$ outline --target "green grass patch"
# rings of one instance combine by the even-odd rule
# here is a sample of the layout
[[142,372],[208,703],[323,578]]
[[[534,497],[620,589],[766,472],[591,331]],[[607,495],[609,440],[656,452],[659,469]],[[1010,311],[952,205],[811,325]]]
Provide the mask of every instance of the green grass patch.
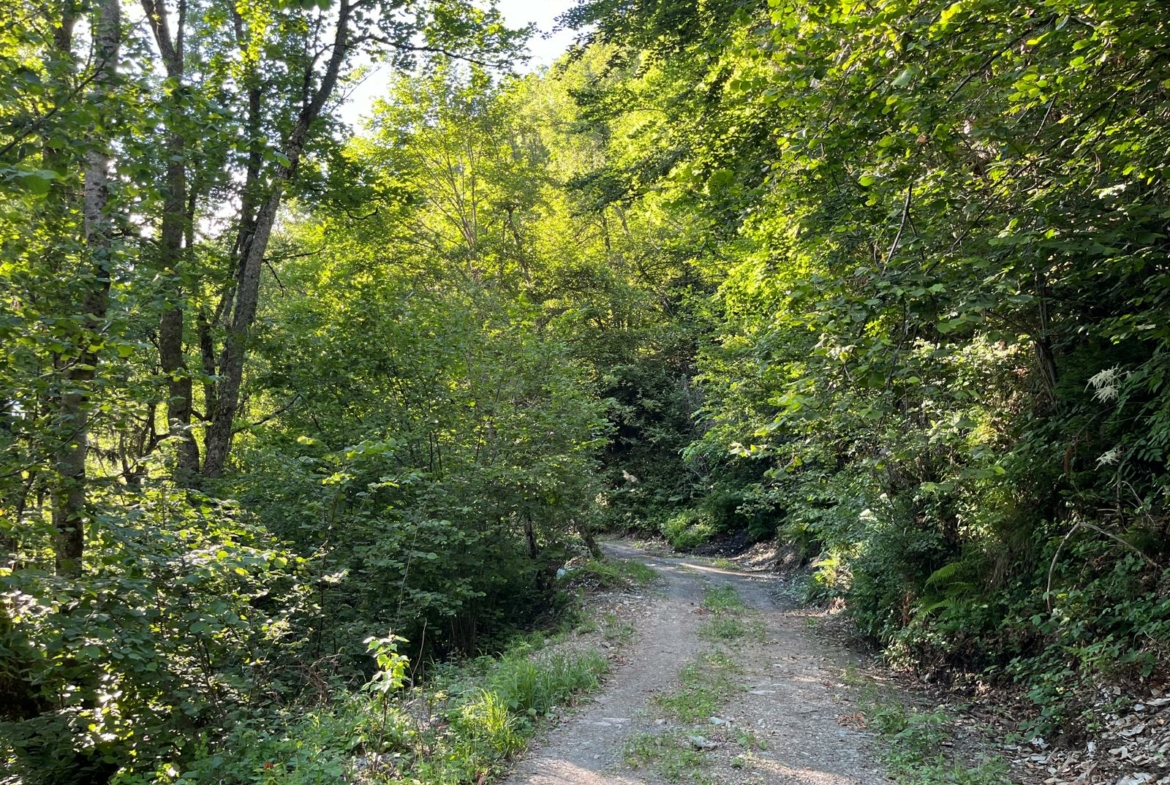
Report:
[[623,754],[624,762],[633,768],[651,768],[664,780],[670,782],[686,782],[704,785],[713,781],[702,772],[709,762],[703,751],[695,749],[686,734],[673,732],[660,734],[646,733],[634,735],[626,741]]
[[715,613],[739,613],[747,608],[735,587],[729,584],[709,584],[704,589],[704,596],[701,606]]
[[665,712],[683,723],[694,723],[717,714],[719,708],[723,705],[740,689],[733,678],[740,668],[723,652],[709,652],[701,655],[681,669],[679,676],[680,688],[668,694],[655,696],[655,701]]
[[749,612],[735,587],[727,584],[710,584],[705,587],[702,607],[711,612],[712,616],[699,629],[700,637],[711,642],[734,643],[749,637],[761,642],[765,639],[765,628],[759,620],[742,618]]
[[512,713],[533,717],[545,715],[551,707],[567,704],[574,694],[595,689],[600,685],[600,678],[608,669],[608,660],[595,650],[573,655],[557,654],[531,657],[522,652],[507,655],[496,662],[485,680],[484,689],[497,695]]
[[651,568],[640,562],[631,560],[601,560],[593,559],[573,568],[566,573],[562,580],[568,587],[585,587],[597,590],[619,590],[647,586],[658,579],[658,574]]
[[710,619],[700,626],[698,633],[701,638],[713,642],[734,643],[747,638],[762,643],[765,638],[765,627],[759,620],[745,620],[735,617],[717,616]]
[[962,764],[949,759],[939,751],[945,749],[942,744],[951,738],[950,725],[951,719],[941,707],[925,713],[899,704],[874,701],[865,709],[869,725],[883,740],[882,758],[895,782],[901,785],[1011,785],[1007,765],[999,758],[984,758],[972,764]]

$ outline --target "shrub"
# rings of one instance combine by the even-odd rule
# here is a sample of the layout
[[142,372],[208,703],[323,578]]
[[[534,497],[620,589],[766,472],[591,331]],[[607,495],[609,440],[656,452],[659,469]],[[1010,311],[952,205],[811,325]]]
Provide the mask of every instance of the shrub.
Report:
[[608,661],[595,651],[574,655],[557,653],[544,656],[529,656],[528,652],[521,650],[506,655],[496,662],[486,678],[487,688],[497,694],[510,711],[523,716],[542,716],[555,706],[567,704],[574,693],[597,688],[600,678],[608,669]]
[[252,707],[292,696],[285,680],[302,656],[314,615],[305,561],[289,553],[234,505],[183,493],[168,485],[151,485],[125,514],[102,514],[92,532],[86,572],[77,578],[53,577],[33,564],[0,570],[3,604],[0,649],[16,654],[8,659],[8,675],[22,700],[5,707],[0,740],[26,783],[49,783],[152,771],[224,735]]
[[688,509],[673,515],[664,521],[660,530],[671,546],[677,550],[684,551],[693,550],[706,542],[717,533],[715,523],[709,516],[700,511]]

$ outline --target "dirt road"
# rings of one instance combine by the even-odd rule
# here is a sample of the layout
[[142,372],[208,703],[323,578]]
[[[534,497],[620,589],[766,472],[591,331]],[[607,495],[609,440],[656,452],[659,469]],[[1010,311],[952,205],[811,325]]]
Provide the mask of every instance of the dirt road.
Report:
[[[844,668],[860,666],[853,656],[817,640],[810,632],[810,614],[784,598],[770,577],[717,568],[709,560],[655,557],[623,543],[605,544],[610,558],[636,559],[660,572],[662,584],[629,609],[637,635],[597,698],[535,743],[508,778],[507,785],[630,785],[669,781],[699,783],[776,783],[780,785],[875,785],[888,781],[868,749],[870,737],[857,727],[850,689],[839,681]],[[734,661],[733,684],[717,714],[686,723],[671,715],[657,698],[677,693],[681,668],[716,650]],[[728,645],[699,635],[707,613],[701,606],[706,586],[733,585],[745,603],[756,634]],[[642,748],[663,759],[655,763],[628,753]]]

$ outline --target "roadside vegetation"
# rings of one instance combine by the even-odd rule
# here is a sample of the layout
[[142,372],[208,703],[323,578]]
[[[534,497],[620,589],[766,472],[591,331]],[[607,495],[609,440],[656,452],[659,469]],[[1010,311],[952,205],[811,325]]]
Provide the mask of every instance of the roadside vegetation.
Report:
[[636,560],[611,560],[591,559],[579,565],[570,566],[564,577],[566,588],[588,588],[594,590],[615,590],[646,587],[658,580],[657,573],[651,568]]
[[880,755],[894,781],[902,785],[1011,785],[1008,766],[996,756],[986,756],[974,761],[958,759],[951,746],[951,734],[947,728],[952,718],[941,708],[925,711],[909,708],[903,703],[871,701],[864,711],[870,728],[881,738]]
[[[577,698],[597,688],[610,663],[594,650],[569,655],[534,648],[527,641],[508,648],[502,655],[443,667],[417,687],[409,687],[410,662],[396,650],[400,640],[390,637],[370,641],[370,649],[379,666],[368,684],[344,700],[305,712],[270,718],[262,725],[241,722],[227,736],[234,754],[206,756],[180,772],[177,763],[164,763],[154,776],[164,782],[192,783],[221,782],[264,782],[312,785],[329,782],[385,783],[405,780],[423,783],[476,782],[492,776],[522,749],[544,716],[570,707]],[[121,778],[120,782],[151,782],[150,777]]]
[[[1159,694],[1170,681],[1170,190],[1170,93],[1164,76],[1170,5],[1160,0],[576,1],[560,20],[580,41],[554,68],[521,71],[529,30],[510,28],[496,6],[469,0],[5,0],[0,70],[0,764],[24,785],[265,781],[311,765],[360,766],[373,666],[365,641],[393,634],[421,689],[451,664],[507,655],[516,638],[554,627],[574,609],[563,576],[610,531],[665,538],[676,549],[772,540],[811,568],[810,598],[841,603],[891,664],[953,684],[1009,687],[1032,699],[1026,730],[1048,736],[1096,724],[1103,687]],[[452,782],[473,783],[536,715],[489,688],[438,705],[439,726],[398,726],[388,708],[374,747]],[[364,121],[351,128],[342,105],[376,62],[385,84]],[[648,580],[644,571],[593,562],[578,569],[582,582],[616,588]],[[751,619],[712,605],[710,641],[752,638]]]

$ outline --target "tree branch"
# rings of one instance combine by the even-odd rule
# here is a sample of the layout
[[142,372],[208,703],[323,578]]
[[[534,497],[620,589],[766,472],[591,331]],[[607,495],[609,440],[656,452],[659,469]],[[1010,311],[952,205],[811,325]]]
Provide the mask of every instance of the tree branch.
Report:
[[260,426],[278,417],[289,410],[300,399],[301,395],[298,391],[290,401],[279,409],[254,423],[239,426],[233,429],[232,435]]

